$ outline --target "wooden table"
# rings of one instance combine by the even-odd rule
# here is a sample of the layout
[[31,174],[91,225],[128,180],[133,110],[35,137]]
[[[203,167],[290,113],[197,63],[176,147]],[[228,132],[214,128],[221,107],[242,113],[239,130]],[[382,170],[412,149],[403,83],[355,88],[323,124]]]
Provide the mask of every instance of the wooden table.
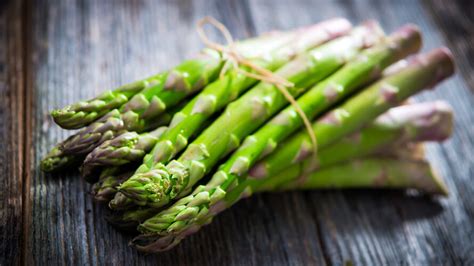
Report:
[[[67,265],[106,264],[122,265],[134,263],[142,265],[163,264],[261,265],[346,264],[363,265],[408,264],[413,265],[474,264],[474,112],[474,74],[474,1],[376,1],[245,0],[241,1],[222,0],[214,1],[199,0],[159,1],[146,0],[120,1],[3,0],[0,4],[0,115],[2,124],[0,134],[1,161],[0,166],[0,265],[17,264]],[[211,15],[225,23],[236,37],[247,37],[272,29],[287,29],[336,16],[345,16],[355,23],[371,18],[378,19],[386,30],[390,31],[407,22],[416,23],[424,33],[424,51],[443,45],[450,47],[457,58],[458,74],[434,91],[416,96],[418,100],[444,99],[452,104],[456,113],[455,131],[452,139],[441,145],[428,145],[428,156],[447,182],[452,195],[446,199],[433,199],[392,191],[361,191],[301,192],[259,195],[243,201],[217,218],[214,223],[188,239],[172,251],[158,255],[144,256],[126,245],[131,238],[115,230],[103,220],[104,210],[95,204],[88,195],[89,185],[79,178],[75,170],[56,177],[45,175],[38,168],[40,158],[57,142],[70,134],[54,125],[47,112],[53,108],[94,96],[102,91],[154,73],[190,56],[202,46],[195,31],[195,22],[205,15]]]

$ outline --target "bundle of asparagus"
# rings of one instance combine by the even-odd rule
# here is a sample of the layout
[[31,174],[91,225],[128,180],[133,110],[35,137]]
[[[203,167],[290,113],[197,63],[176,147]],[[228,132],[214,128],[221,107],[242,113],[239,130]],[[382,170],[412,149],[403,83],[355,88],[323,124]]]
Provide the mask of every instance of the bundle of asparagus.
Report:
[[[83,178],[93,183],[92,194],[97,201],[106,202],[114,212],[107,218],[116,227],[137,230],[140,234],[132,242],[137,249],[146,252],[157,252],[170,249],[211,221],[217,214],[253,193],[292,190],[343,188],[387,188],[412,189],[431,195],[448,195],[447,187],[424,157],[422,143],[429,141],[442,142],[451,136],[453,121],[452,110],[446,102],[406,103],[407,99],[421,90],[432,88],[455,72],[451,53],[444,47],[413,56],[421,47],[421,35],[416,26],[407,25],[386,36],[377,23],[370,21],[353,28],[346,19],[337,18],[288,32],[274,32],[236,43],[231,42],[228,47],[215,45],[205,49],[195,58],[154,76],[107,92],[93,99],[76,103],[52,112],[55,122],[65,129],[82,129],[53,148],[41,164],[43,170],[51,172],[79,163]],[[223,25],[212,22],[222,30]]]

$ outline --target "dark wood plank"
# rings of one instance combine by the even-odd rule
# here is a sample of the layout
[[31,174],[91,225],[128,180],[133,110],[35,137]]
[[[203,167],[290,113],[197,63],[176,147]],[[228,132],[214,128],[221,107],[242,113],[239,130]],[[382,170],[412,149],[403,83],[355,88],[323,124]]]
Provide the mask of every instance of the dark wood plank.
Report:
[[[474,191],[470,179],[473,175],[473,116],[471,111],[474,101],[466,84],[473,86],[466,74],[457,76],[433,92],[421,94],[418,100],[446,99],[454,106],[457,116],[455,136],[449,142],[428,147],[428,156],[447,180],[452,194],[449,199],[434,200],[410,196],[397,192],[371,192],[367,191],[287,193],[259,195],[243,201],[217,218],[214,222],[170,252],[146,257],[127,246],[128,237],[110,227],[104,220],[104,209],[93,203],[87,193],[90,188],[74,173],[52,176],[44,175],[38,167],[41,156],[58,141],[70,134],[52,125],[47,111],[82,98],[91,97],[104,90],[149,75],[176,63],[197,51],[201,45],[194,28],[195,21],[205,15],[211,15],[224,22],[236,37],[245,37],[276,28],[289,28],[314,22],[334,16],[344,16],[356,22],[375,17],[389,31],[407,22],[417,23],[424,33],[426,50],[448,43],[458,56],[469,55],[473,48],[471,44],[456,47],[456,42],[444,39],[452,36],[438,30],[429,10],[416,1],[324,1],[294,0],[291,4],[283,0],[213,1],[159,1],[146,0],[124,1],[65,1],[41,0],[32,2],[27,20],[31,28],[18,26],[5,15],[0,16],[0,29],[9,29],[6,36],[12,53],[0,56],[8,62],[0,70],[1,77],[23,77],[22,68],[11,68],[13,60],[24,56],[19,44],[22,29],[31,34],[25,64],[32,67],[26,87],[14,79],[2,85],[2,93],[14,100],[1,105],[11,111],[2,110],[2,116],[10,127],[3,127],[0,145],[13,153],[3,166],[1,180],[9,189],[1,198],[14,199],[15,205],[6,209],[3,201],[1,222],[6,221],[6,230],[2,230],[14,248],[0,248],[13,257],[19,256],[22,222],[21,208],[26,216],[24,253],[27,264],[74,264],[201,265],[205,264],[266,265],[343,264],[349,262],[356,264],[439,264],[468,263],[473,261],[473,219],[474,201],[469,197]],[[22,207],[21,190],[23,179],[28,182],[30,175],[31,185],[25,184],[26,207]],[[28,171],[24,174],[18,162],[26,162]],[[470,67],[467,57],[461,63],[463,68]],[[24,103],[35,108],[30,112]],[[26,145],[31,137],[34,143]],[[33,113],[31,121],[26,118]],[[30,154],[34,160],[28,162]]]
[[25,185],[25,167],[29,167],[29,162],[24,153],[26,127],[24,121],[29,108],[25,107],[26,100],[25,83],[25,69],[22,58],[24,54],[23,37],[23,1],[3,1],[0,5],[0,118],[2,125],[0,129],[0,147],[1,151],[0,156],[0,237],[0,265],[20,265],[22,256],[23,224],[24,219],[22,213],[25,204],[22,195]]
[[459,68],[458,69],[463,76],[470,88],[474,88],[474,78],[471,71],[474,69],[474,62],[470,59],[474,57],[474,2],[469,0],[441,1],[440,0],[430,1],[425,0],[423,3],[435,23],[440,29],[445,38],[444,38],[451,48],[456,57]]

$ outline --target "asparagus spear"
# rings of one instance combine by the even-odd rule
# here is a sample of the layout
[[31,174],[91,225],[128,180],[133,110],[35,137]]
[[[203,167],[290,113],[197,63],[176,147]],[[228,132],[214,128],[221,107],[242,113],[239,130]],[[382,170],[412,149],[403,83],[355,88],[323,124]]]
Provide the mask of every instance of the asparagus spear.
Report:
[[[340,107],[330,112],[314,124],[314,131],[318,138],[319,145],[321,149],[351,133],[391,107],[422,89],[431,87],[453,73],[454,67],[449,51],[445,49],[438,49],[415,58],[408,67],[393,75],[382,79],[347,101]],[[155,251],[166,250],[179,243],[184,237],[197,231],[201,226],[210,222],[215,215],[229,206],[239,198],[252,193],[251,187],[245,185],[246,175],[241,176],[239,180],[230,184],[220,175],[214,175],[207,186],[200,186],[190,195],[180,200],[166,210],[147,220],[139,226],[139,230],[145,234],[135,239],[134,243],[137,248],[143,251]],[[308,156],[311,150],[301,145],[305,141],[309,144],[308,136],[303,132],[294,136],[280,147],[278,151],[265,158],[260,164],[264,166],[252,173],[255,178],[278,173]],[[232,198],[228,199],[226,191],[221,186],[232,192]],[[214,188],[210,193],[208,187]],[[302,153],[302,147],[306,149]]]
[[[192,100],[179,112],[175,116],[170,128],[154,147],[153,152],[149,154],[145,160],[145,165],[141,168],[150,169],[155,164],[160,162],[165,163],[171,159],[186,146],[191,136],[196,135],[203,126],[209,119],[210,116],[224,108],[228,103],[236,98],[258,81],[240,73],[235,69],[231,73],[207,86],[203,91]],[[274,70],[291,60],[298,54],[336,37],[346,32],[349,27],[347,20],[336,19],[323,22],[300,30],[295,38],[293,42],[278,49],[261,59],[254,59],[255,63],[261,67],[271,70]],[[104,154],[100,147],[92,152],[86,159],[83,165],[94,164],[111,164],[115,165],[128,163],[142,158],[143,151],[138,155],[129,156],[129,154],[137,150],[121,149],[121,153],[114,153]],[[142,150],[150,148],[147,146],[141,146]],[[129,143],[122,143],[128,147]]]
[[[69,166],[79,164],[84,158],[86,154],[72,154],[64,153],[60,145],[56,145],[45,157],[41,162],[41,169],[46,172],[53,172],[63,170]],[[110,131],[110,121],[119,123],[116,117],[120,116],[119,111],[115,109],[111,112],[91,125],[98,125],[94,129],[97,134],[91,134],[89,140],[94,140],[96,145],[97,143],[101,143],[112,138],[114,133]],[[172,109],[161,115],[154,123],[156,127],[164,126],[169,124],[173,115],[179,110],[179,106]],[[86,149],[88,142],[82,144]]]
[[110,201],[108,205],[110,209],[117,211],[125,211],[130,209],[136,207],[136,204],[129,198],[122,193],[121,192],[117,192],[114,196],[112,200]]
[[87,177],[93,174],[94,170],[99,166],[108,165],[113,165],[115,166],[122,165],[137,161],[142,158],[158,140],[169,127],[162,126],[152,131],[139,134],[136,132],[126,132],[110,140],[104,142],[87,155],[81,168],[81,170],[83,177]]
[[[304,176],[305,173],[309,173],[354,159],[374,155],[389,157],[410,158],[414,160],[421,159],[416,157],[416,150],[406,148],[415,142],[428,141],[434,141],[441,142],[448,138],[452,133],[453,121],[453,114],[451,108],[446,102],[441,101],[437,101],[397,107],[391,109],[383,115],[377,118],[374,124],[354,134],[348,136],[320,151],[317,155],[317,162],[315,163],[312,158],[307,159],[301,162],[293,164],[286,169],[279,173],[271,172],[275,175],[258,175],[262,170],[255,169],[258,177],[252,176],[251,172],[245,182],[248,181],[253,190],[274,190],[282,184],[292,179],[292,176]],[[410,154],[406,154],[407,149]],[[299,180],[303,182],[306,180]]]
[[[78,102],[67,106],[61,109],[52,110],[51,114],[55,122],[60,126],[66,129],[77,129],[88,125],[114,109],[119,108],[137,94],[150,87],[156,86],[159,83],[163,83],[166,78],[171,80],[176,75],[182,78],[184,82],[176,82],[176,84],[184,83],[195,84],[194,90],[198,90],[205,85],[205,82],[195,82],[202,76],[214,77],[216,72],[220,69],[221,65],[216,59],[214,52],[204,49],[199,55],[192,59],[185,61],[171,70],[174,74],[169,77],[167,71],[120,87],[114,90],[107,91],[92,99]],[[268,51],[268,49],[274,49],[294,39],[295,35],[304,30],[302,28],[287,32],[272,32],[272,34],[265,34],[259,37],[235,43],[235,48],[240,53],[246,56],[251,57],[259,56],[262,51]],[[342,27],[350,28],[350,23],[343,19],[335,19],[327,21],[339,22]],[[172,90],[175,82],[169,82],[165,89]],[[194,75],[191,77],[185,77],[189,74]]]
[[295,178],[294,181],[284,184],[277,188],[280,190],[301,189],[307,190],[312,189],[351,188],[412,188],[425,193],[447,196],[448,192],[447,186],[439,176],[435,172],[427,161],[408,161],[392,159],[368,158],[366,159],[356,160],[349,163],[338,164],[330,167],[321,169],[304,178],[304,182],[298,182],[299,178]]
[[[363,84],[367,83],[378,76],[384,68],[406,56],[419,50],[421,43],[421,37],[418,30],[414,27],[409,25],[402,28],[390,36],[382,43],[363,52],[359,57],[345,65],[344,67],[333,75],[311,89],[306,93],[297,101],[300,107],[309,119],[313,118],[331,105],[352,92]],[[270,152],[273,144],[279,142],[301,126],[302,119],[297,115],[294,106],[289,106],[261,129],[254,134],[247,137],[243,144],[232,156],[226,163],[221,166],[217,175],[222,175],[221,179],[227,180],[225,184],[221,185],[221,189],[225,190],[227,185],[232,184],[234,180],[247,171],[264,152]],[[208,189],[214,191],[214,187],[208,187]]]
[[[337,164],[310,174],[306,178],[304,183],[291,183],[285,184],[278,189],[283,190],[306,189],[357,188],[387,188],[392,189],[407,188],[416,189],[422,192],[443,195],[447,195],[447,190],[446,186],[442,180],[433,170],[428,162],[424,161],[414,161],[394,159],[374,158],[367,158],[340,164]],[[157,239],[157,235],[145,234],[141,235],[135,238],[132,243],[139,251],[153,253],[169,250],[181,242],[181,240],[189,235],[197,232],[201,227],[210,223],[215,215],[221,211],[230,207],[244,197],[248,197],[251,191],[248,186],[243,192],[238,190],[229,192],[221,203],[218,208],[211,209],[209,213],[204,214],[198,213],[203,217],[191,226],[172,234],[166,234]],[[184,198],[179,201],[192,205],[199,204],[198,200],[192,201],[187,198]],[[290,177],[295,180],[300,179],[296,174]],[[155,242],[149,241],[155,236]],[[146,224],[148,230],[152,227]],[[128,225],[133,225],[133,221],[127,224]],[[147,221],[140,226],[145,226]],[[274,178],[283,177],[281,175]],[[155,227],[154,230],[160,230]],[[264,191],[255,190],[259,192]]]
[[[313,172],[321,168],[326,168],[334,164],[341,164],[348,161],[367,156],[382,155],[386,157],[393,157],[419,159],[401,153],[407,151],[412,153],[414,149],[407,149],[412,142],[433,141],[442,141],[448,138],[451,134],[453,124],[452,111],[448,104],[441,101],[406,105],[392,108],[378,118],[370,125],[359,132],[346,137],[334,144],[318,152],[318,165],[313,165],[309,159],[297,164],[292,165],[274,176],[268,176],[257,178],[248,178],[238,186],[251,186],[252,191],[271,191],[292,180],[297,176],[301,176],[309,172]],[[131,210],[115,215],[113,220],[115,224],[120,224],[123,218],[123,223],[130,227],[135,220],[135,226],[156,214],[158,211],[138,212]],[[116,181],[117,185],[121,181]],[[308,166],[316,166],[311,168]]]
[[[350,99],[340,107],[333,110],[327,114],[313,125],[314,132],[319,136],[318,140],[320,148],[327,146],[345,135],[352,132],[388,109],[399,103],[411,95],[423,89],[431,87],[450,75],[454,72],[454,64],[448,49],[444,48],[439,48],[428,53],[417,56],[411,60],[410,64],[404,69],[399,72],[381,80],[363,91],[356,96]],[[280,166],[285,167],[280,163],[287,163],[288,158],[294,163],[302,160],[311,155],[311,146],[307,135],[302,132],[294,136],[274,153],[270,155],[264,160],[254,167],[253,173],[258,177],[261,174],[265,174],[268,164],[276,164],[277,166],[271,169],[277,172],[281,170]]]
[[[251,193],[272,192],[286,190],[298,190],[364,188],[412,188],[424,193],[428,193],[434,195],[447,195],[447,189],[444,183],[429,166],[427,162],[420,160],[411,160],[387,157],[367,157],[353,160],[332,165],[328,167],[324,167],[317,171],[303,174],[298,170],[291,168],[265,181],[270,181],[275,186],[262,186],[262,179],[249,179],[226,194],[224,206],[220,205],[221,210],[229,208],[236,203],[242,198],[242,190]],[[140,207],[122,212],[116,212],[106,218],[113,225],[122,229],[133,230],[136,226],[157,214],[158,210],[146,207]],[[376,169],[386,171],[386,175],[381,175]],[[180,234],[183,232],[180,231],[174,234]],[[251,194],[243,194],[248,197]],[[212,214],[214,217],[217,213]],[[375,179],[378,175],[379,179]]]
[[92,189],[92,193],[96,201],[101,202],[105,202],[109,201],[112,196],[116,193],[116,186],[122,182],[128,179],[133,173],[128,166],[119,166],[113,167],[105,168],[101,173],[99,177],[99,181],[93,185]]
[[[382,43],[365,51],[353,61],[348,63],[339,71],[314,87],[297,100],[298,104],[310,120],[341,99],[362,85],[369,82],[380,74],[382,70],[391,64],[419,50],[421,43],[421,37],[419,31],[412,26],[405,26],[390,36]],[[245,175],[251,166],[264,154],[272,152],[276,145],[302,125],[302,121],[293,106],[289,106],[254,134],[247,137],[243,144],[220,168],[215,179],[226,180],[223,184],[215,184],[224,191],[240,176]],[[208,186],[210,196],[215,191],[216,187]]]
[[[93,133],[98,134],[101,132],[94,132],[94,129],[108,123],[109,130],[113,129],[119,131],[126,128],[130,130],[138,130],[148,127],[147,123],[152,123],[156,117],[163,113],[168,108],[174,105],[187,96],[199,90],[216,78],[222,66],[222,61],[219,53],[209,49],[205,49],[196,59],[186,61],[172,69],[156,76],[129,100],[122,106],[121,106],[117,115],[113,116],[112,120],[97,122],[91,124],[83,130],[79,132],[75,138],[70,138],[60,145],[61,149],[67,153],[76,153],[75,141],[85,141],[88,136]],[[79,113],[67,119],[60,119],[57,114],[68,114],[67,113],[55,111],[56,121],[62,124],[72,124],[84,117]],[[109,114],[118,109],[113,109],[101,115]],[[79,128],[82,126],[76,126],[72,128]],[[81,120],[76,122],[80,124]]]
[[102,142],[126,131],[142,131],[156,126],[155,121],[165,110],[178,102],[188,95],[201,88],[216,77],[220,69],[221,61],[218,53],[214,53],[213,57],[208,57],[205,64],[188,64],[184,63],[181,67],[161,76],[162,79],[133,96],[134,97],[119,109],[115,109],[111,111],[105,116],[81,130],[58,145],[59,149],[65,154],[86,154]]
[[[166,167],[160,163],[155,165],[147,172],[139,172],[121,185],[118,189],[138,205],[148,205],[154,207],[158,207],[166,204],[181,193],[185,193],[216,164],[218,160],[239,146],[241,140],[287,104],[287,100],[272,84],[261,82],[237,100],[228,105],[223,114],[196,139],[183,153],[179,159],[171,161]],[[313,84],[323,79],[338,69],[350,58],[355,56],[360,49],[377,40],[380,33],[374,30],[375,25],[371,23],[354,30],[347,36],[334,40],[300,56],[275,73],[295,84],[295,87],[289,88],[289,92],[294,98],[306,91]]]
[[[247,188],[247,191],[261,192],[266,191],[288,190],[290,186],[295,189],[299,189],[298,184],[305,184],[312,181],[314,172],[310,172],[306,169],[302,167],[291,167],[273,177],[262,179],[248,179],[226,194],[226,199],[238,191],[241,193],[240,187]],[[114,212],[107,220],[115,226],[122,229],[133,230],[141,223],[155,215],[160,211],[147,207],[135,207],[121,212]],[[411,143],[405,143],[405,146],[400,146],[390,151],[395,154],[384,153],[382,157],[378,154],[376,158],[383,158],[392,160],[401,158],[405,160],[409,159],[414,161],[418,161],[422,160],[422,156],[417,154],[413,157],[413,152],[417,152],[422,145],[410,145]],[[355,183],[346,179],[344,180],[338,180],[338,188],[352,187]],[[332,183],[324,183],[319,187],[314,186],[314,189],[330,188]],[[440,187],[439,191],[432,191],[431,194],[443,194]],[[416,188],[421,191],[429,191],[424,186]],[[338,166],[347,163],[352,163],[352,161],[337,163]],[[357,155],[355,160],[361,160]],[[324,166],[320,169],[325,169],[328,167]],[[366,188],[371,188],[368,184]],[[404,188],[401,184],[399,188]],[[414,146],[416,151],[412,150]],[[247,187],[251,187],[250,191]],[[333,168],[333,165],[328,166]],[[406,188],[410,187],[408,184]]]
[[[142,132],[156,127],[164,110],[177,104],[185,97],[204,87],[216,77],[221,67],[222,63],[220,54],[207,49],[206,57],[200,60],[188,61],[169,72],[160,75],[161,79],[152,86],[146,87],[120,108],[111,111],[101,118],[59,144],[46,156],[42,163],[43,171],[52,171],[61,169],[70,162],[80,161],[82,157],[103,142],[127,131],[133,131]],[[351,25],[344,19],[336,19],[324,22],[335,27],[326,34],[336,36],[345,33]],[[246,45],[246,51],[253,56],[259,55],[265,58],[268,53],[268,49],[257,41]],[[299,39],[308,29],[296,30],[292,36],[283,43]],[[325,38],[318,35],[314,41]],[[276,50],[280,46],[269,46]]]
[[[61,127],[65,129],[77,129],[88,125],[114,109],[118,108],[130,100],[135,95],[146,88],[161,83],[164,78],[165,73],[159,73],[148,78],[125,85],[113,90],[109,90],[94,98],[89,100],[80,101],[76,103],[67,106],[61,109],[56,109],[51,112],[51,115],[56,123]],[[197,59],[198,63],[201,59]]]
[[[370,154],[378,153],[382,155],[385,153],[391,153],[390,149],[394,149],[398,146],[408,142],[433,141],[442,141],[446,139],[451,135],[453,126],[453,114],[451,108],[446,102],[440,101],[414,104],[392,108],[383,115],[377,118],[375,125],[367,128],[359,132],[346,137],[324,149],[317,156],[317,160],[315,167],[323,167],[335,163]],[[264,171],[253,169],[258,173]]]

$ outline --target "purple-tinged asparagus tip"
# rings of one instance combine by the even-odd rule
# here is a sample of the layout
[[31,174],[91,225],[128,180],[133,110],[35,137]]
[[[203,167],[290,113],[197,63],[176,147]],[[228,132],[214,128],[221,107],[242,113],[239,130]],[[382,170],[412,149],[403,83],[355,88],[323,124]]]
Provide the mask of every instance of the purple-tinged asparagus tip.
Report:
[[115,188],[111,187],[106,187],[108,188],[103,188],[98,190],[95,194],[94,196],[94,200],[98,202],[108,202],[113,199],[113,198],[117,191]]
[[384,115],[378,118],[379,121],[390,120],[400,123],[405,123],[409,121],[413,129],[416,129],[414,140],[417,141],[444,141],[452,134],[453,124],[453,114],[452,109],[449,104],[443,101],[436,101],[434,102],[428,102],[411,104],[397,107],[391,109]]
[[451,52],[448,48],[444,47],[442,47],[431,51],[431,52],[427,53],[426,56],[428,60],[439,61],[443,62],[443,63],[436,73],[437,77],[437,82],[439,82],[450,76],[455,73],[455,63],[454,58]]
[[181,240],[172,234],[167,236],[161,237],[157,235],[153,234],[149,235],[145,234],[146,235],[140,235],[134,238],[130,244],[131,245],[141,252],[148,253],[153,253],[160,252],[168,250],[177,245]]
[[453,56],[449,49],[445,47],[441,47],[430,51],[426,53],[412,57],[408,64],[417,64],[426,65],[434,64],[438,66],[437,71],[433,74],[437,76],[436,77],[433,82],[433,84],[429,87],[433,87],[440,82],[455,73],[455,65]]
[[390,35],[392,39],[400,40],[395,42],[393,42],[403,46],[399,48],[399,51],[403,51],[407,54],[416,53],[421,49],[422,45],[422,35],[420,29],[416,25],[412,24],[406,24],[398,29]]
[[422,131],[416,139],[422,140],[437,141],[443,141],[450,137],[452,133],[453,129],[453,112],[451,106],[447,103],[443,101],[437,101],[430,103],[426,103],[427,109],[424,115],[423,119],[418,120],[420,121],[415,121],[420,127],[424,127]]
[[421,32],[418,26],[414,24],[406,24],[396,30],[395,33],[395,34],[399,34],[404,37],[407,38],[410,36],[416,35],[420,35],[420,40],[421,38]]

